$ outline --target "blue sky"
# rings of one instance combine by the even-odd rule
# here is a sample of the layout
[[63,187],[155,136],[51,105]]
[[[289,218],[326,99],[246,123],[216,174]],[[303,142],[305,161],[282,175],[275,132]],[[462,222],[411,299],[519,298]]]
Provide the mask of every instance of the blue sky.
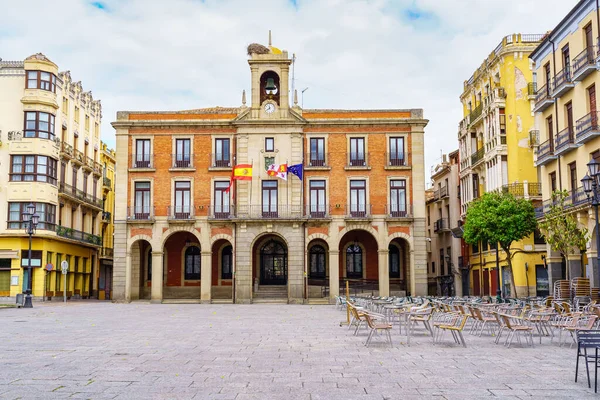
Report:
[[422,108],[430,123],[426,130],[426,174],[442,153],[457,149],[457,126],[462,117],[459,99],[463,84],[505,35],[512,33],[542,33],[553,28],[575,4],[576,0],[544,0],[542,8],[540,0],[176,0],[31,0],[27,2],[14,2],[0,12],[0,59],[21,60],[37,52],[42,52],[84,85],[103,106],[102,136],[109,145],[114,145],[114,131],[110,124],[119,110],[177,110],[216,106],[240,106],[242,89],[249,90],[250,76],[245,48],[251,42],[267,43],[268,29],[273,31],[273,45],[297,54],[295,87],[305,89],[304,104],[305,108]]

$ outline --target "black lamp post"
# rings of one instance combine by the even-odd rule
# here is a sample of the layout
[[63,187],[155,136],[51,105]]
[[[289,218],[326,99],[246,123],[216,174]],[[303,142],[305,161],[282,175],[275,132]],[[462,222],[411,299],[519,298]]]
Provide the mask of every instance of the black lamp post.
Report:
[[591,197],[591,203],[595,210],[595,219],[596,241],[597,262],[597,266],[599,269],[599,280],[595,286],[600,285],[600,230],[598,216],[598,207],[600,203],[600,163],[596,162],[594,158],[587,164],[588,168],[588,173],[581,181],[588,199]]
[[36,227],[39,222],[39,216],[35,212],[35,205],[31,202],[27,207],[27,211],[24,213],[22,215],[23,222],[26,224],[25,228],[26,232],[29,236],[28,264],[28,280],[26,294],[25,299],[24,308],[33,308],[31,295],[32,293],[32,270],[31,263],[32,241],[32,237],[35,232]]

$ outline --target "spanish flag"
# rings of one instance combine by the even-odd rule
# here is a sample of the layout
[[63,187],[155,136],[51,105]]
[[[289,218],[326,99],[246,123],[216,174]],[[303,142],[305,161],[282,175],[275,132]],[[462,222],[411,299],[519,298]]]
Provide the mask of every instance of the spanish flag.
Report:
[[229,187],[225,191],[226,193],[229,192],[234,180],[247,180],[252,181],[252,164],[237,164],[233,169]]

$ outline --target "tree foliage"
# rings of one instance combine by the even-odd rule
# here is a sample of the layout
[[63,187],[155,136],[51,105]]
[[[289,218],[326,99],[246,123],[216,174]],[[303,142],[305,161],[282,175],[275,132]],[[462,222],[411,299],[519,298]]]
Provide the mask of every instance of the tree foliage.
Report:
[[516,289],[512,267],[512,253],[510,247],[512,243],[531,235],[537,227],[537,223],[533,206],[529,200],[516,197],[510,193],[488,192],[471,204],[467,211],[463,237],[466,243],[473,244],[479,242],[498,243],[506,254],[511,280],[512,292],[516,297]]
[[[565,206],[565,200],[569,197],[569,193],[564,190],[562,191],[555,191],[552,195],[552,204],[548,213],[545,214],[545,219],[539,224],[541,232],[544,234],[546,241],[550,246],[553,251],[558,251],[565,259],[568,263],[568,254],[574,254],[575,250],[585,249],[586,245],[590,238],[588,229],[579,225],[574,213],[569,213]],[[574,278],[567,276],[567,279]]]

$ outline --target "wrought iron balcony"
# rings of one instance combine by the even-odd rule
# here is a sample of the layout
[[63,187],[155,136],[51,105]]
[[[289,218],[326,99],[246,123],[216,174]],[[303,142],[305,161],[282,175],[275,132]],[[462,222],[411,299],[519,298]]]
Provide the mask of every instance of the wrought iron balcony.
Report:
[[327,204],[306,204],[305,207],[305,212],[304,216],[309,219],[327,219],[331,218],[331,206]]
[[234,164],[235,156],[228,153],[211,153],[211,168],[231,168]]
[[535,99],[535,98],[537,91],[537,83],[535,82],[529,82],[528,85],[528,100],[530,100]]
[[346,218],[351,219],[368,219],[372,217],[372,213],[371,212],[372,208],[372,204],[345,204],[345,214]]
[[238,205],[236,211],[236,219],[299,219],[303,217],[303,211],[302,206],[290,205],[272,205],[265,204],[261,205]]
[[321,152],[311,152],[305,154],[304,161],[304,168],[329,168],[329,154]]
[[595,137],[600,136],[600,126],[599,122],[600,114],[598,111],[593,111],[577,121],[576,124],[576,143],[581,144],[585,143]]
[[540,87],[536,93],[535,101],[535,105],[533,111],[535,112],[539,112],[543,111],[553,104],[554,104],[554,100],[551,94],[550,84],[549,83],[541,87]]
[[551,161],[556,160],[557,156],[554,153],[554,142],[550,139],[540,144],[537,149],[536,152],[537,155],[536,166],[544,165]]
[[408,165],[408,158],[407,154],[403,153],[385,153],[386,166],[391,167],[407,167]]
[[182,221],[183,222],[195,222],[195,216],[194,207],[187,205],[188,206],[182,205],[176,206],[167,206],[167,219],[172,222]]
[[445,232],[450,230],[450,227],[448,218],[441,218],[434,222],[434,232],[441,233],[441,232]]
[[485,152],[485,150],[483,147],[472,153],[471,158],[471,166],[473,167],[479,162],[483,160]]
[[557,156],[566,152],[573,148],[578,147],[575,142],[575,138],[574,131],[571,127],[567,127],[561,131],[556,135],[555,144],[555,150],[554,152]]
[[153,158],[153,154],[133,154],[132,157],[132,161],[131,168],[134,169],[149,169],[154,168]]
[[348,152],[347,155],[347,163],[346,167],[353,168],[369,168],[369,153],[359,152]]
[[[566,209],[574,207],[584,207],[590,205],[591,199],[585,192],[583,187],[579,187],[576,189],[571,191],[569,195],[565,198],[564,203],[564,208]],[[545,214],[549,212],[553,204],[557,204],[550,199],[543,201],[543,202],[541,207],[535,207],[535,213],[537,218],[542,218]]]
[[127,220],[131,222],[152,222],[155,220],[154,207],[152,206],[133,206],[127,208]]
[[470,112],[469,117],[470,121],[470,125],[474,125],[478,120],[479,117],[481,117],[483,109],[483,105],[481,104],[480,104],[476,107]]
[[59,225],[56,225],[56,231],[57,235],[63,237],[85,243],[91,244],[97,246],[102,246],[102,240],[101,236],[95,235]]
[[552,96],[555,97],[559,97],[574,87],[574,83],[572,77],[571,68],[568,64],[564,69],[555,74],[554,81]]
[[235,218],[235,209],[233,205],[229,205],[214,205],[208,207],[208,219],[221,220],[227,220]]
[[573,61],[573,81],[577,82],[582,80],[590,74],[597,69],[596,60],[594,52],[594,48],[591,46],[586,48],[578,55],[577,55]]
[[194,154],[183,154],[171,154],[171,168],[176,169],[181,168],[179,169],[194,168]]
[[63,182],[60,182],[58,186],[59,195],[64,195],[78,201],[83,202],[99,209],[102,209],[102,200],[94,196],[74,187]]
[[386,218],[412,218],[413,216],[411,206],[407,204],[387,204],[385,210],[386,214]]

